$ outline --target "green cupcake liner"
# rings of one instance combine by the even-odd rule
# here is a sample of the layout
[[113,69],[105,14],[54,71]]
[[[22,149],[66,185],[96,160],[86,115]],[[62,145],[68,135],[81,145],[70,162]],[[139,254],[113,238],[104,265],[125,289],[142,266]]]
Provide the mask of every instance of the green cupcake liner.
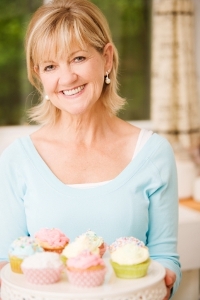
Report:
[[149,258],[148,260],[142,263],[133,265],[119,265],[118,263],[114,262],[111,260],[110,262],[116,275],[118,278],[127,279],[131,279],[144,277],[147,273],[147,271],[151,261]]

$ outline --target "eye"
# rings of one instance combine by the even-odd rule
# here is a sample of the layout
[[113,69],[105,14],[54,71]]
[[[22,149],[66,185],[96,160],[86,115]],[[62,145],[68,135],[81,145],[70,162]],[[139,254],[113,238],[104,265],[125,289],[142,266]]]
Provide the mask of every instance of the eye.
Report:
[[85,60],[85,57],[81,56],[76,57],[74,58],[74,62],[78,62],[76,63],[81,62]]
[[45,72],[51,71],[55,69],[55,66],[53,65],[49,65],[45,67],[44,70],[45,71],[47,71]]

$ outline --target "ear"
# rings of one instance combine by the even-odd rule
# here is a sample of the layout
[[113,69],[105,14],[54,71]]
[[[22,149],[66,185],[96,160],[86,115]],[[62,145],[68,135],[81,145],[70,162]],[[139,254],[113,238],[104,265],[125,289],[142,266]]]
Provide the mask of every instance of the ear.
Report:
[[34,65],[33,69],[38,78],[40,78],[39,73],[39,67],[36,65]]
[[112,69],[113,63],[113,45],[111,43],[107,43],[104,48],[103,53],[103,54],[105,61],[105,72]]

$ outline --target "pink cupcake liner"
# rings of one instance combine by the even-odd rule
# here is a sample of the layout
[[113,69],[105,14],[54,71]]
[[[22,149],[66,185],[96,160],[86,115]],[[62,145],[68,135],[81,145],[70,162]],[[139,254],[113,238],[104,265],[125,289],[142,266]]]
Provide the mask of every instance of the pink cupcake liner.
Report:
[[38,284],[42,285],[47,284],[51,284],[56,282],[60,280],[62,270],[63,270],[62,268],[56,269],[49,268],[41,269],[27,269],[23,267],[22,266],[22,270],[27,281],[34,284]]
[[71,271],[67,270],[68,279],[71,284],[81,287],[93,287],[102,285],[104,281],[106,270],[106,268],[104,268],[104,269],[92,271]]

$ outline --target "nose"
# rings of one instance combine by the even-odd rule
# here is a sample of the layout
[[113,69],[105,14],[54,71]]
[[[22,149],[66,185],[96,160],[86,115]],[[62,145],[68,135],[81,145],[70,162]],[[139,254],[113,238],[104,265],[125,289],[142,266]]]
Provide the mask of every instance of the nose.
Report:
[[59,82],[60,85],[70,85],[76,81],[78,77],[76,73],[74,71],[71,66],[66,63],[67,64],[64,64],[60,67]]

